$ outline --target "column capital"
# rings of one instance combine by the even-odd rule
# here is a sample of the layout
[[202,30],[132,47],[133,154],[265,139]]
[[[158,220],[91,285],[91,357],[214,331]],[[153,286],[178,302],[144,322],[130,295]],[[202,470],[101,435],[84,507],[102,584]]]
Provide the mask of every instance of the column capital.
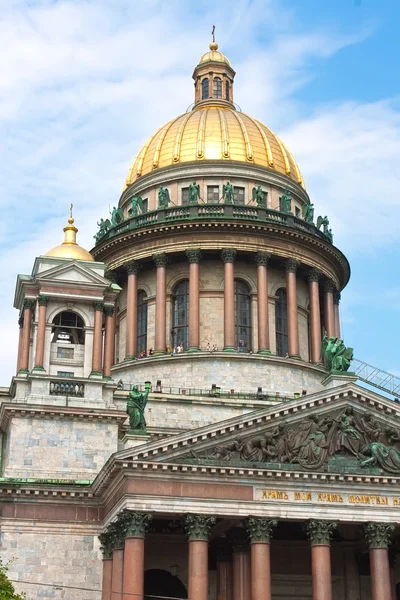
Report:
[[168,257],[166,253],[157,253],[152,255],[152,258],[157,268],[163,267],[164,268],[167,266],[168,262]]
[[22,328],[24,323],[24,319],[22,314],[21,314],[18,319],[18,324],[20,328]]
[[232,248],[226,248],[221,251],[221,257],[224,263],[232,263],[236,260],[237,250]]
[[248,534],[245,528],[241,527],[235,527],[228,531],[228,537],[232,545],[232,549],[234,553],[241,553],[249,551],[249,539]]
[[187,249],[185,253],[188,261],[190,264],[195,263],[199,263],[202,257],[200,249]]
[[39,306],[47,306],[49,299],[49,297],[47,296],[39,295],[37,299],[39,304]]
[[323,287],[324,293],[332,293],[336,291],[336,288],[332,280],[325,280],[324,283]]
[[257,266],[267,266],[271,256],[269,253],[260,251],[258,252],[257,252],[254,258],[255,261]]
[[113,305],[105,305],[103,309],[103,311],[106,317],[112,317],[114,314],[115,306]]
[[333,530],[337,528],[337,523],[329,521],[323,521],[309,520],[305,525],[305,530],[307,534],[310,541],[311,545],[330,545],[333,533]]
[[23,302],[23,309],[33,309],[35,305],[35,300],[33,299],[29,299],[25,298]]
[[333,297],[334,304],[335,304],[339,305],[341,298],[341,293],[337,291],[335,291]]
[[296,273],[300,263],[296,259],[290,258],[286,260],[285,267],[285,271],[288,273]]
[[251,543],[270,543],[272,536],[273,530],[277,525],[277,521],[262,517],[249,517],[247,520],[247,529],[250,537]]
[[152,518],[151,513],[127,511],[124,511],[123,520],[125,527],[125,537],[131,537],[144,538],[148,531]]
[[107,269],[104,274],[104,277],[112,283],[117,283],[117,275],[114,270],[109,270]]
[[391,536],[395,528],[395,524],[376,522],[369,522],[364,525],[364,533],[368,543],[370,549],[384,549],[388,548]]
[[105,531],[99,534],[98,538],[100,542],[100,549],[103,555],[103,559],[108,559],[112,558],[112,552],[114,548],[114,537],[111,530],[110,532],[109,527]]
[[317,282],[319,281],[321,277],[321,272],[317,269],[313,268],[309,270],[307,275],[308,279],[308,282]]
[[210,531],[216,520],[215,516],[190,514],[186,514],[184,518],[184,526],[188,536],[189,541],[208,541]]
[[93,301],[93,307],[95,311],[99,311],[103,312],[104,307],[104,303],[99,301],[95,301],[94,303]]
[[137,275],[139,273],[140,267],[139,263],[136,261],[131,261],[131,262],[124,265],[125,270],[127,271],[128,275],[133,274]]

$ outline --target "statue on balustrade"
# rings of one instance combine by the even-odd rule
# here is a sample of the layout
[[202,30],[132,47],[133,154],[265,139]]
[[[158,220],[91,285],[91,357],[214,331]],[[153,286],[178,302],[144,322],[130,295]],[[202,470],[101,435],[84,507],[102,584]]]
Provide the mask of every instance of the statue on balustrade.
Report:
[[145,207],[143,201],[142,197],[133,195],[130,199],[131,201],[131,210],[130,212],[132,217],[134,217],[138,215],[139,208],[142,214],[146,212],[147,212]]
[[114,206],[112,212],[110,213],[111,217],[111,227],[114,227],[124,221],[124,214],[122,209]]
[[224,203],[227,204],[232,204],[233,202],[233,187],[232,185],[228,180],[227,183],[223,185],[223,195]]
[[283,194],[279,199],[279,210],[284,213],[289,214],[291,214],[291,203],[292,199],[290,191],[286,188],[285,187]]
[[169,205],[171,201],[170,195],[168,189],[163,187],[164,186],[160,186],[158,193],[158,208],[168,208]]
[[303,204],[302,211],[302,216],[304,220],[308,223],[313,224],[314,218],[314,204],[307,202]]
[[323,234],[328,238],[331,243],[333,243],[333,234],[332,229],[329,228],[329,220],[327,216],[324,217],[320,216],[317,218],[317,222],[316,226],[319,231],[322,225],[323,229]]
[[138,385],[134,385],[128,397],[127,406],[127,413],[129,417],[129,426],[131,431],[146,431],[146,423],[144,415],[151,386],[150,383],[145,383],[145,392],[139,391]]
[[189,204],[198,204],[198,203],[200,199],[200,185],[195,182],[197,181],[194,181],[189,187]]
[[266,208],[266,197],[267,193],[263,191],[262,187],[259,184],[257,187],[253,187],[252,190],[252,201],[257,203],[257,207],[263,208]]
[[348,371],[353,357],[353,348],[346,347],[342,339],[334,337],[328,338],[327,334],[325,331],[322,342],[322,354],[326,368],[332,373],[343,373]]
[[98,228],[99,228],[97,233],[93,236],[96,242],[96,243],[109,231],[111,227],[111,223],[109,219],[104,220],[100,218],[100,220],[97,224]]

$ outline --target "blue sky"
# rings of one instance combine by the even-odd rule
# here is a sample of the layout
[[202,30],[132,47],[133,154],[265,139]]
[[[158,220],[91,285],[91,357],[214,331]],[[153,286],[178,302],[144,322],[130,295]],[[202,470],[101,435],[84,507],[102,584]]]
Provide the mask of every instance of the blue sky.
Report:
[[225,0],[167,0],[63,0],[1,0],[0,33],[3,51],[0,55],[0,174],[2,218],[0,222],[0,278],[1,312],[0,385],[7,385],[15,369],[18,313],[12,307],[16,273],[30,273],[34,258],[60,242],[70,202],[74,203],[80,243],[90,249],[98,219],[117,203],[130,163],[140,145],[163,123],[186,110],[193,100],[192,70],[209,43],[212,24],[216,24],[217,41],[236,71],[235,99],[244,111],[266,123],[285,140],[298,161],[318,214],[329,215],[337,245],[348,257],[352,267],[352,280],[342,295],[342,329],[346,343],[355,347],[356,357],[400,375],[397,345],[400,311],[400,229],[398,225],[400,174],[400,83],[398,23],[400,19],[399,0]]

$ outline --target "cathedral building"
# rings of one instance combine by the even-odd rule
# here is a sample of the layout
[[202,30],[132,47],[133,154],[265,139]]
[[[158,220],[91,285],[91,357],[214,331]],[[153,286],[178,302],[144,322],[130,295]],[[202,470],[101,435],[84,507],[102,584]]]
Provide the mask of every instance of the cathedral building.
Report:
[[395,600],[400,573],[395,563],[400,505],[400,404],[360,386],[351,370],[352,351],[341,338],[339,300],[351,274],[348,260],[335,245],[328,217],[315,214],[300,169],[287,145],[266,126],[235,105],[235,71],[214,40],[193,71],[194,103],[189,110],[160,127],[140,149],[130,169],[120,199],[109,218],[100,219],[92,251],[79,247],[72,210],[60,245],[35,259],[31,275],[18,275],[14,305],[19,312],[19,341],[16,372],[9,388],[0,388],[2,445],[0,552],[18,591],[25,591],[28,599],[139,600],[149,599],[232,600],[310,599],[317,600]]

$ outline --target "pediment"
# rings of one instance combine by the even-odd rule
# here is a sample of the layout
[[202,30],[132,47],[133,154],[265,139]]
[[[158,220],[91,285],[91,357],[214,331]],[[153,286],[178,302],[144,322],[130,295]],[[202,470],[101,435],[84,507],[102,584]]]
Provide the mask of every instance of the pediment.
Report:
[[109,281],[89,268],[83,266],[77,262],[70,262],[66,264],[58,265],[40,273],[36,277],[39,282],[47,283],[51,282],[70,283],[78,283],[82,285],[101,286],[102,288],[109,287],[110,283]]
[[400,475],[400,450],[399,407],[393,401],[368,391],[355,384],[348,384],[341,387],[270,407],[156,442],[151,442],[117,454],[117,458],[154,462],[176,463],[182,465],[222,465],[236,467],[250,467],[294,471],[310,471],[332,473],[351,473]]

